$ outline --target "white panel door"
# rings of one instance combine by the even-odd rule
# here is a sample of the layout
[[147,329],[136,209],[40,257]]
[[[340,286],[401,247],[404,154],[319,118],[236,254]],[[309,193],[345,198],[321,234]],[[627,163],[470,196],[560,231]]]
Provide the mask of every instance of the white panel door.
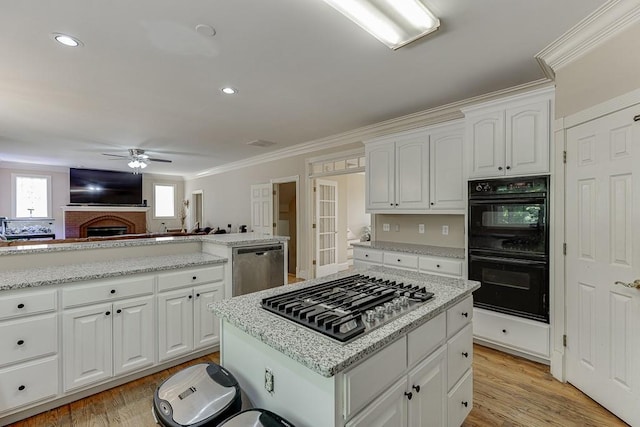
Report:
[[549,141],[550,137],[549,126],[549,117],[550,101],[546,100],[539,102],[506,110],[506,150],[505,171],[506,175],[517,175],[549,172]]
[[466,201],[464,195],[464,188],[465,182],[463,168],[463,149],[464,131],[461,126],[451,129],[447,129],[431,135],[430,140],[430,209],[465,209]]
[[414,140],[398,142],[396,142],[396,153],[395,180],[396,186],[395,193],[396,199],[394,207],[398,209],[429,209],[429,138],[427,134]]
[[350,421],[346,425],[346,427],[401,427],[407,425],[407,398],[405,395],[407,384],[407,380],[403,379],[393,385],[381,396],[369,405]]
[[469,177],[472,178],[498,176],[504,175],[505,148],[504,113],[503,109],[471,118],[467,120],[467,142],[469,145]]
[[188,353],[193,350],[193,301],[192,288],[166,292],[158,294],[158,334],[159,360],[162,361]]
[[154,364],[154,349],[153,300],[153,295],[141,298],[116,302],[113,306],[113,352],[114,374],[118,375],[143,368]]
[[273,210],[272,185],[269,183],[265,184],[257,184],[251,186],[251,229],[252,231],[260,234],[271,235],[273,234],[273,227],[272,220]]
[[316,277],[320,277],[335,273],[339,270],[338,261],[338,198],[338,186],[337,182],[317,179],[316,182],[316,202],[315,206],[316,216]]
[[220,338],[219,333],[220,328],[219,323],[219,318],[212,313],[206,306],[210,303],[223,300],[223,285],[204,285],[194,288],[194,349],[204,348],[218,343]]
[[635,107],[617,112],[570,129],[567,133],[567,166],[566,215],[567,245],[566,269],[567,279],[567,380],[629,424],[640,425],[640,289],[626,287],[615,282],[631,284],[640,278],[640,123],[633,121],[633,115],[640,113],[640,107]]
[[63,350],[64,372],[64,389],[67,391],[112,377],[112,303],[108,303],[78,309],[66,310],[63,314]]
[[382,210],[393,209],[395,205],[395,143],[391,142],[369,144],[365,147],[366,157],[366,206],[367,210]]
[[447,346],[443,346],[418,365],[409,373],[408,382],[409,391],[412,393],[412,400],[409,401],[408,422],[408,426],[435,427],[446,426],[447,408]]

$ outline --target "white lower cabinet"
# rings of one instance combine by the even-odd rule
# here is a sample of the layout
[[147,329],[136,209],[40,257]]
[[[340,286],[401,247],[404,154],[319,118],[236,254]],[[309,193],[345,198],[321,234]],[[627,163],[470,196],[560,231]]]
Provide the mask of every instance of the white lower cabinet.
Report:
[[469,369],[458,383],[449,391],[447,400],[448,426],[453,427],[459,427],[471,411],[473,404],[473,378],[472,369]]
[[408,417],[407,412],[406,397],[404,396],[407,386],[407,380],[405,378],[396,383],[360,413],[356,417],[346,424],[347,427],[395,427],[406,426]]
[[6,411],[46,399],[57,395],[59,380],[58,357],[54,356],[0,369],[0,414]]
[[443,346],[410,371],[408,378],[408,393],[411,393],[411,399],[407,401],[408,409],[408,426],[440,427],[445,425],[447,414],[447,346]]
[[64,349],[64,390],[68,391],[149,366],[154,364],[153,296],[144,297],[67,310],[63,313]]
[[223,296],[223,284],[202,285],[195,287],[163,292],[158,295],[158,319],[159,337],[158,344],[160,361],[171,359],[191,352],[198,349],[214,345],[219,342],[219,321],[207,307],[208,303],[221,300]]

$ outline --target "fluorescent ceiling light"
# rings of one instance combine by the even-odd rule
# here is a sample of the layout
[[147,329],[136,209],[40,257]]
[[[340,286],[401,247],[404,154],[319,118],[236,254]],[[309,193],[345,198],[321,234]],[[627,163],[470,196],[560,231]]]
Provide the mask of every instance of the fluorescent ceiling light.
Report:
[[389,47],[395,50],[438,29],[440,21],[425,5],[422,0],[323,0],[328,4],[343,14]]

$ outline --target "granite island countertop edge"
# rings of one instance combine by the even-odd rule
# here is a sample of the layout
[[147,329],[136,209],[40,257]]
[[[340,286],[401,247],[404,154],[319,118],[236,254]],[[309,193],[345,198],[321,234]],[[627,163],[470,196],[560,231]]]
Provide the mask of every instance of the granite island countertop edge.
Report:
[[[263,343],[280,352],[322,376],[331,377],[341,372],[379,350],[443,312],[468,296],[480,286],[478,282],[392,269],[383,267],[373,267],[370,271],[374,271],[381,275],[396,275],[420,277],[429,280],[428,289],[439,291],[434,299],[426,304],[348,344],[341,344],[312,331],[303,328],[290,321],[260,309],[259,305],[261,298],[290,291],[290,287],[284,286],[210,304],[209,308],[222,319]],[[314,279],[295,286],[311,286],[334,276],[339,277],[355,272],[344,272],[321,279]],[[246,310],[252,311],[254,315],[248,315]]]
[[464,248],[457,248],[427,245],[413,244],[382,241],[370,241],[366,242],[353,242],[351,246],[365,248],[375,250],[401,252],[410,254],[440,257],[464,260],[466,257]]

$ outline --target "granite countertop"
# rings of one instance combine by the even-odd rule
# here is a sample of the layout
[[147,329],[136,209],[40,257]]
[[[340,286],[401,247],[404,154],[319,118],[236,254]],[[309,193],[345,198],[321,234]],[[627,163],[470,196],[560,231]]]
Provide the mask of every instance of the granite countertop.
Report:
[[402,243],[382,241],[372,241],[370,242],[352,242],[353,246],[365,247],[378,250],[385,250],[399,252],[403,252],[412,254],[442,257],[460,259],[465,260],[465,248],[456,248],[436,246],[415,244]]
[[284,242],[290,239],[288,236],[274,236],[257,233],[231,233],[229,234],[212,234],[201,236],[202,241],[228,246],[239,246],[257,243],[280,242]]
[[[282,286],[209,304],[209,308],[221,318],[262,342],[321,375],[331,377],[370,355],[459,302],[480,286],[478,282],[376,266],[366,270],[358,269],[300,283]],[[434,298],[425,304],[347,344],[339,343],[260,308],[260,302],[262,298],[284,293],[303,287],[310,286],[339,277],[363,272],[387,279],[397,279],[425,287],[435,294]]]
[[151,272],[189,267],[218,264],[227,262],[227,258],[201,253],[186,254],[140,257],[117,260],[35,268],[23,270],[14,270],[4,271],[0,277],[0,291],[13,289],[45,286],[73,282],[122,276],[131,274]]
[[229,233],[231,234],[209,235],[173,236],[147,238],[80,242],[47,244],[46,240],[39,244],[29,244],[4,247],[0,247],[0,256],[5,256],[53,252],[70,251],[106,248],[131,247],[196,242],[205,242],[230,246],[237,246],[246,244],[272,242],[275,241],[288,241],[290,237],[284,236],[271,236],[255,233]]

